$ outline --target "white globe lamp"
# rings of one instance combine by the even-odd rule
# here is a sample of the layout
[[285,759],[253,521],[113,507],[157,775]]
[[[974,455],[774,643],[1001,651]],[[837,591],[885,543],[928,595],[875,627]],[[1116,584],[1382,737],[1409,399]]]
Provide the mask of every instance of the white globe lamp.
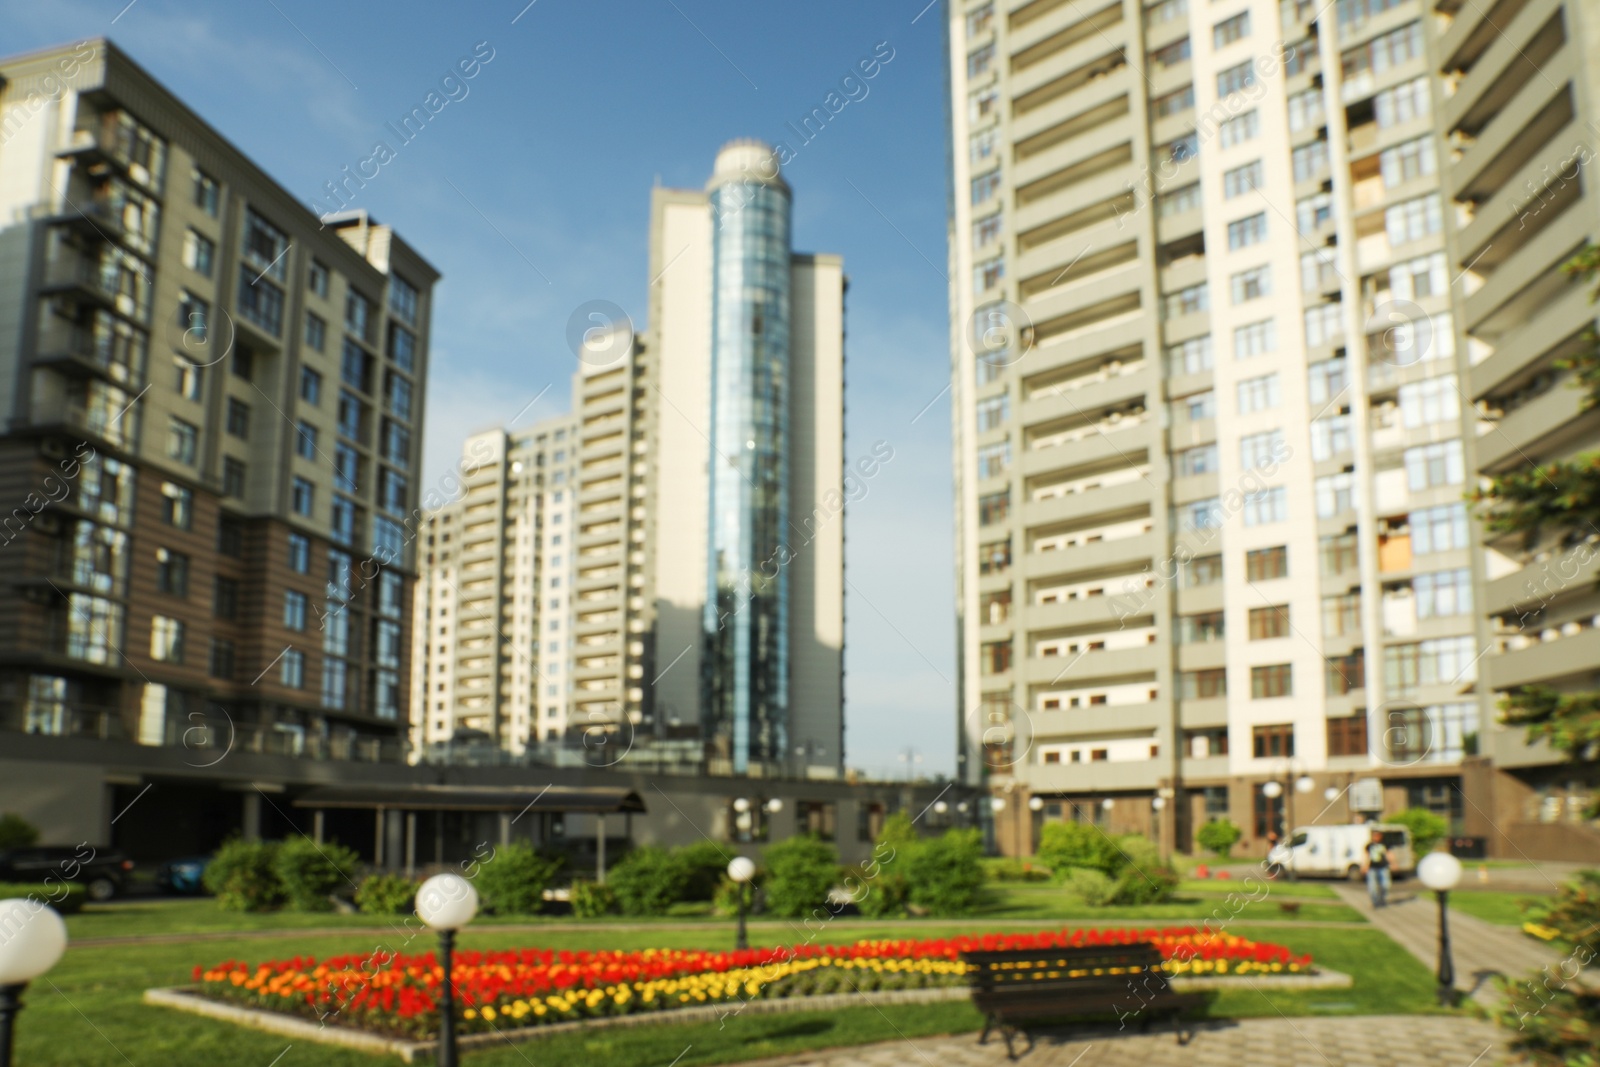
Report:
[[1442,1005],[1451,1006],[1455,1003],[1454,972],[1448,929],[1448,893],[1459,883],[1462,873],[1462,864],[1454,855],[1442,852],[1434,852],[1424,857],[1417,866],[1417,876],[1424,886],[1435,891],[1439,908],[1439,939],[1437,976],[1439,1001]]
[[456,873],[443,873],[429,878],[418,888],[416,896],[416,913],[423,922],[440,933],[440,963],[442,974],[440,993],[440,1034],[437,1061],[440,1067],[456,1067],[457,1059],[453,989],[453,954],[455,934],[475,917],[479,906],[479,896],[471,882]]
[[746,885],[754,878],[757,868],[753,860],[744,856],[736,856],[727,865],[727,874],[734,883],[737,900],[737,918],[736,949],[742,950],[749,949],[746,922]]

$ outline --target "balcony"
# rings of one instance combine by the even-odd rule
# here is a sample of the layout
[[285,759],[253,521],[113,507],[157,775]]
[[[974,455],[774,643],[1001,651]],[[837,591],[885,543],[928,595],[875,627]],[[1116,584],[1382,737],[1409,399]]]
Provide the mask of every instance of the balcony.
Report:
[[133,386],[137,377],[136,361],[142,362],[142,357],[123,345],[102,342],[90,328],[55,319],[45,325],[39,338],[35,364],[51,366],[66,373],[84,373],[98,375],[119,386]]

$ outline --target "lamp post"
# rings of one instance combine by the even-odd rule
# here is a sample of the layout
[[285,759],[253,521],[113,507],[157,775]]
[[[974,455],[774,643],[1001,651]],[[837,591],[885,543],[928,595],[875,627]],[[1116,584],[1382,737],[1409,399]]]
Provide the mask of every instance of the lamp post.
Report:
[[0,902],[0,1067],[11,1067],[15,1018],[22,1007],[21,994],[27,983],[50,970],[61,958],[67,943],[66,928],[59,914],[49,907],[32,899],[9,899]]
[[1438,998],[1441,1005],[1450,1006],[1455,1003],[1454,972],[1449,939],[1447,912],[1448,893],[1459,883],[1463,867],[1457,858],[1447,852],[1435,852],[1428,855],[1418,864],[1416,873],[1420,881],[1428,888],[1436,892],[1439,908]]
[[437,1060],[439,1067],[456,1067],[457,1060],[454,999],[453,994],[453,950],[456,931],[472,922],[479,907],[478,893],[470,882],[456,873],[443,873],[430,878],[419,887],[416,898],[416,914],[428,926],[440,932],[440,959],[442,974],[440,1001],[440,1033]]
[[745,886],[753,878],[756,871],[756,865],[753,860],[743,856],[737,856],[728,863],[727,873],[737,886],[737,928],[735,949],[748,949],[746,922]]

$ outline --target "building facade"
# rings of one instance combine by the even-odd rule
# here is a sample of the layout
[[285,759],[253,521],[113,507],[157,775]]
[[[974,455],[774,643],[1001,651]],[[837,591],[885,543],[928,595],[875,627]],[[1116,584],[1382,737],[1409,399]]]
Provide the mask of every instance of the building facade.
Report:
[[319,219],[107,40],[96,40],[0,61],[0,402],[6,413],[0,473],[8,492],[0,566],[0,704],[6,729],[218,751],[252,750],[339,759],[398,759],[404,753],[414,561],[408,528],[421,440],[434,269],[390,229],[361,214]]
[[1461,104],[1432,58],[1433,7],[1408,0],[1111,3],[1091,10],[1059,0],[947,5],[952,119],[951,303],[964,777],[1040,807],[1012,803],[997,822],[1007,850],[1030,851],[1030,826],[1047,817],[1087,819],[1187,846],[1197,822],[1227,815],[1256,847],[1291,823],[1427,807],[1450,819],[1457,833],[1487,834],[1462,781],[1496,731],[1483,618],[1486,558],[1464,495],[1486,425],[1465,385],[1482,353],[1463,332],[1464,249],[1450,247],[1463,206],[1452,198],[1464,142],[1448,126]]

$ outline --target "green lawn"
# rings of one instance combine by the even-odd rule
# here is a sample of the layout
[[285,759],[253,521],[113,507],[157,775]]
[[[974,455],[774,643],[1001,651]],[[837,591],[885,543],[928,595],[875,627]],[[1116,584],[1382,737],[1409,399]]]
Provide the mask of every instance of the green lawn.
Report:
[[1327,883],[1319,881],[1274,881],[1267,883],[1261,878],[1254,878],[1247,885],[1243,879],[1186,879],[1179,884],[1179,896],[1204,895],[1225,895],[1231,893],[1258,893],[1261,885],[1266,883],[1273,895],[1305,900],[1338,900],[1337,896]]
[[1536,894],[1486,890],[1457,890],[1450,895],[1449,902],[1451,908],[1491,923],[1518,927],[1533,918],[1519,906],[1525,901],[1545,899]]
[[[33,1067],[140,1067],[209,1067],[215,1063],[269,1064],[291,1041],[141,1003],[144,988],[188,983],[195,964],[367,951],[380,947],[419,952],[433,946],[433,936],[379,927],[366,936],[290,929],[275,937],[74,948],[48,977],[31,985],[19,1029],[19,1063]],[[468,1062],[483,1067],[522,1067],[526,1064],[581,1063],[588,1067],[663,1067],[690,1045],[679,1066],[732,1062],[825,1047],[972,1030],[980,1021],[967,1003],[854,1009],[842,1012],[743,1016],[718,1024],[667,1024],[556,1036],[514,1048],[473,1052]],[[1218,994],[1207,1012],[1214,1016],[1393,1013],[1431,1011],[1433,983],[1429,970],[1373,928],[1236,927],[1230,932],[1282,944],[1357,978],[1353,990],[1285,991],[1243,987]],[[558,921],[537,932],[498,930],[491,924],[477,925],[461,937],[464,948],[508,948],[534,944],[556,948],[716,947],[731,942],[731,923],[718,928],[695,925],[580,930]],[[952,931],[948,924],[838,920],[821,929],[818,941],[835,942],[866,938],[931,936]],[[395,1061],[297,1042],[291,1063],[374,1066]],[[775,944],[803,940],[805,931],[775,922],[752,926],[753,942]],[[230,916],[256,929],[270,929],[273,922],[350,921],[350,917]],[[105,935],[115,929],[93,912],[71,918],[78,937],[90,921]],[[962,932],[1014,929],[1004,919],[960,923]],[[215,910],[208,900],[179,905],[191,923]],[[178,925],[179,915],[168,914],[166,926]]]
[[[1007,884],[994,889],[992,904],[983,912],[984,918],[1045,919],[1179,923],[1196,922],[1215,916],[1227,917],[1226,893],[1191,892],[1186,884],[1180,889],[1178,898],[1168,903],[1151,905],[1108,906],[1096,908],[1084,907],[1054,886]],[[1291,916],[1280,909],[1279,902],[1317,895],[1301,893],[1302,888],[1321,889],[1334,896],[1325,886],[1306,886],[1302,883],[1255,883],[1248,888],[1237,882],[1231,892],[1237,892],[1246,900],[1239,914],[1255,921],[1295,918],[1300,920],[1361,923],[1367,920],[1357,911],[1341,903],[1302,903],[1298,912]]]

